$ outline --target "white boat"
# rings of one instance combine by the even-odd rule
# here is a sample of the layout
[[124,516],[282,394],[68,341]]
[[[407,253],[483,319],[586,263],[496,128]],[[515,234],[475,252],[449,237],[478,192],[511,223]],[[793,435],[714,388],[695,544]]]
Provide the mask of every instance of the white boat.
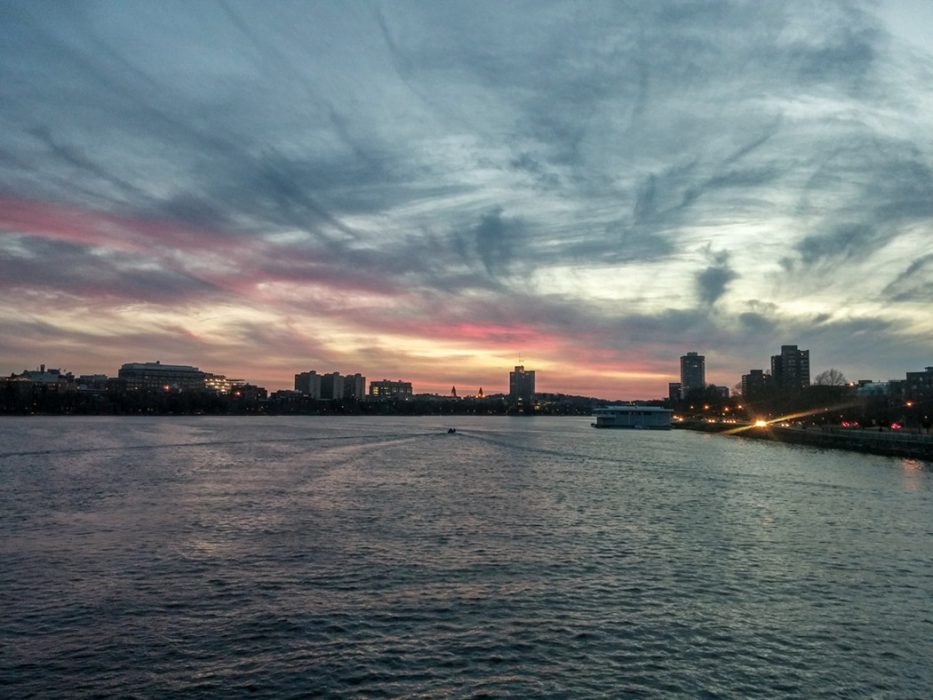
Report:
[[673,410],[652,406],[624,405],[611,405],[593,409],[593,416],[597,419],[591,426],[597,428],[647,429],[656,430],[667,430],[671,429]]

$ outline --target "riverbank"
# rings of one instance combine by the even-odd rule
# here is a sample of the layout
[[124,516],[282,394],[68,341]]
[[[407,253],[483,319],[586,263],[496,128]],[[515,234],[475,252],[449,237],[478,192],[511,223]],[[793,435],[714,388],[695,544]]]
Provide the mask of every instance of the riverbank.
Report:
[[771,425],[764,427],[742,426],[737,429],[734,424],[684,423],[676,427],[705,432],[714,432],[747,438],[875,454],[919,459],[933,462],[933,435],[886,430],[865,430],[835,427],[786,427]]

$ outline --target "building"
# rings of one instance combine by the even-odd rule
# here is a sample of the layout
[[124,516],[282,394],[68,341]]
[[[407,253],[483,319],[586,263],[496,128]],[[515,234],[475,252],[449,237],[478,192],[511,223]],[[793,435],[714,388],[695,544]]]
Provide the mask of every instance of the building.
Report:
[[706,386],[705,371],[705,356],[702,356],[695,352],[689,352],[685,355],[680,357],[681,395],[684,399],[691,391],[699,389],[703,390]]
[[927,366],[923,372],[907,372],[902,388],[903,394],[903,398],[910,401],[921,402],[933,401],[933,366]]
[[230,393],[235,386],[245,383],[242,379],[228,379],[225,375],[221,375],[209,373],[205,373],[204,382],[204,387],[219,394],[226,395]]
[[312,370],[294,375],[294,390],[313,399],[320,399],[322,387],[321,384],[322,377],[316,371]]
[[347,399],[362,400],[365,396],[366,378],[359,373],[343,376],[343,397]]
[[16,378],[23,382],[31,382],[31,386],[37,386],[49,391],[64,391],[76,388],[75,377],[71,372],[63,372],[59,369],[46,368],[43,363],[37,370],[25,370],[19,375],[15,375],[11,378]]
[[750,369],[748,374],[742,375],[741,382],[741,386],[742,396],[747,399],[753,399],[761,396],[767,392],[771,385],[771,375],[767,373],[762,369]]
[[169,365],[157,361],[149,363],[129,363],[122,365],[118,373],[118,377],[126,382],[127,391],[179,391],[204,389],[206,373],[193,366]]
[[391,398],[398,399],[408,399],[412,398],[412,385],[410,382],[398,381],[392,381],[384,379],[380,381],[374,381],[370,383],[369,392],[369,396],[373,398],[387,399]]
[[679,382],[670,382],[668,385],[668,401],[672,404],[679,402],[682,398],[682,384]]
[[809,350],[799,350],[796,345],[782,345],[780,354],[771,357],[771,375],[775,387],[784,390],[794,391],[810,387],[810,371]]
[[83,392],[103,392],[108,390],[111,385],[109,376],[101,374],[93,375],[82,375],[77,378],[77,390]]
[[321,399],[327,400],[344,399],[344,377],[337,372],[333,372],[321,376]]
[[340,399],[362,399],[365,395],[365,377],[358,373],[344,376],[336,372],[320,375],[315,370],[294,374],[294,391],[313,399],[335,400]]
[[512,403],[520,403],[526,405],[533,405],[535,390],[535,371],[526,371],[523,365],[518,365],[509,374],[509,398]]
[[870,380],[858,380],[855,390],[855,395],[861,398],[885,397],[890,395],[890,382],[877,382]]
[[708,387],[708,391],[714,396],[720,399],[728,399],[730,396],[730,391],[727,386],[711,385]]

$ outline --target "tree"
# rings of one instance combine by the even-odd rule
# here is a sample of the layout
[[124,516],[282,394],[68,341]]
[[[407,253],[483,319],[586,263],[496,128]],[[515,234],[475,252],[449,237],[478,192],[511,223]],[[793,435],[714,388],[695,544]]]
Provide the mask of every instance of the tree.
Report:
[[813,384],[821,386],[832,386],[836,387],[847,386],[848,382],[842,372],[834,368],[831,368],[816,375]]

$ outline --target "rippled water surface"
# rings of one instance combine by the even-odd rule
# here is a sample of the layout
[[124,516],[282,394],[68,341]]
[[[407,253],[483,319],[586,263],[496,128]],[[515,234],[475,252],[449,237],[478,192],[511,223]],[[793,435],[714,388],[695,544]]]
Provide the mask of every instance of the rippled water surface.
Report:
[[0,694],[4,697],[142,696],[377,697],[930,697],[933,693],[933,475],[929,464],[676,431],[668,433],[594,431],[586,418],[141,418],[3,419],[0,425]]

